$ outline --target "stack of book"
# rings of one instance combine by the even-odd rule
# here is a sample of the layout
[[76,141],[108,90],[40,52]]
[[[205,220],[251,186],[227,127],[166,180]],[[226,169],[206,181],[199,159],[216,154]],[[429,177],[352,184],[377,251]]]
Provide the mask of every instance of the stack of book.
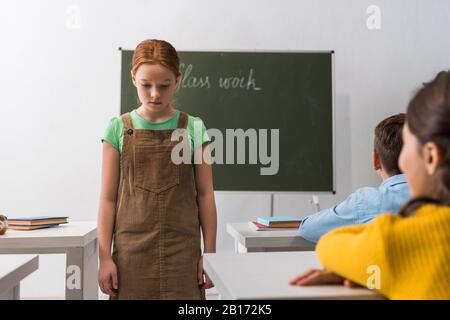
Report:
[[18,218],[8,219],[8,228],[18,230],[32,230],[53,227],[58,226],[58,225],[67,223],[67,217],[53,216],[39,216],[41,217],[36,217]]
[[297,230],[299,227],[302,219],[288,216],[278,216],[276,217],[263,217],[257,218],[257,221],[250,221],[249,226],[253,229],[257,231],[280,231]]

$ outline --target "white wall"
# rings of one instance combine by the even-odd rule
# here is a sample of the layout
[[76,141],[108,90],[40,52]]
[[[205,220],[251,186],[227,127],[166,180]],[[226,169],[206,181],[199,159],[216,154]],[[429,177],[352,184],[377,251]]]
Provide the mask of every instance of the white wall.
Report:
[[[72,221],[96,219],[99,193],[101,150],[100,138],[109,119],[118,114],[120,93],[120,55],[117,47],[132,49],[144,38],[160,38],[168,40],[179,50],[254,50],[336,50],[336,90],[337,194],[321,197],[323,207],[343,199],[350,190],[365,185],[377,185],[379,181],[371,169],[372,130],[378,121],[391,114],[403,111],[412,92],[422,81],[429,80],[438,70],[450,68],[450,2],[446,0],[342,0],[296,0],[240,0],[216,1],[205,0],[127,1],[8,0],[0,3],[0,146],[0,212],[15,216],[41,213],[46,214],[68,215]],[[219,230],[218,250],[232,250],[234,244],[224,232],[226,222],[239,221],[269,213],[269,194],[217,194]],[[22,294],[27,297],[54,297],[64,295],[64,255],[41,256],[41,269],[24,282]],[[275,214],[304,215],[313,211],[308,195],[286,194],[275,196]],[[366,27],[367,7],[373,3],[381,8],[381,30],[370,30]],[[71,4],[80,9],[81,29],[66,28]]]

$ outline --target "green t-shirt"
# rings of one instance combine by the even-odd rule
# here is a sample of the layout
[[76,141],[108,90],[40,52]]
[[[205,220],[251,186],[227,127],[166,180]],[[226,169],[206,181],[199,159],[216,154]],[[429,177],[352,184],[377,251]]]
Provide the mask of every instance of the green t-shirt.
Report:
[[[134,129],[147,129],[158,130],[175,129],[177,128],[180,115],[180,111],[178,109],[172,117],[162,122],[151,122],[144,119],[134,110],[130,112],[131,119]],[[206,142],[211,141],[207,133],[206,128],[203,122],[200,118],[189,115],[188,118],[187,128],[190,142],[191,152]],[[102,141],[106,141],[112,145],[117,150],[121,153],[123,145],[123,137],[124,125],[122,119],[119,117],[115,117],[110,120],[103,136]]]

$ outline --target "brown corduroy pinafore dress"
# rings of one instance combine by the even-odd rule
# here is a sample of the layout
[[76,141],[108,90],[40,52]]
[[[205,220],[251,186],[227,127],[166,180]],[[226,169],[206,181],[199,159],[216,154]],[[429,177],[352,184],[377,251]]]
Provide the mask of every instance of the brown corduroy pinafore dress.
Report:
[[[197,203],[193,164],[174,164],[171,160],[172,149],[179,141],[171,141],[172,130],[134,129],[129,112],[122,116],[124,127],[123,145],[120,162],[121,169],[114,232],[113,259],[117,266],[119,286],[117,296],[110,299],[205,299],[204,291],[199,288],[197,277],[197,266],[201,256],[199,212]],[[185,129],[189,116],[181,111],[177,129]],[[189,139],[182,139],[187,144]]]

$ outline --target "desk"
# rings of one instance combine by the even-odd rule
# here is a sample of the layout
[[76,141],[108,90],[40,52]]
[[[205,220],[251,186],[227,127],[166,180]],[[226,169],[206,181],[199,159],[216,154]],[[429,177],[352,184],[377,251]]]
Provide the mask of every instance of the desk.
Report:
[[0,254],[66,254],[66,262],[65,299],[98,299],[98,283],[97,281],[98,261],[97,224],[94,220],[88,222],[72,222],[56,227],[26,231],[22,231],[9,229],[6,234],[0,237]]
[[235,223],[227,224],[227,232],[234,238],[235,244],[235,252],[262,252],[285,251],[314,251],[315,247],[315,243],[310,242],[302,238],[297,230],[293,231],[258,231],[251,229],[247,222],[242,223]]
[[316,257],[315,252],[266,252],[262,253],[230,253],[204,254],[204,268],[220,294],[222,299],[231,299],[235,300],[248,299],[384,299],[381,295],[373,291],[363,288],[346,288],[342,285],[326,285],[302,287],[289,285],[289,281],[300,273],[312,268],[320,268],[321,266]]
[[39,257],[36,255],[2,255],[0,258],[0,300],[20,300],[20,281],[39,268]]

